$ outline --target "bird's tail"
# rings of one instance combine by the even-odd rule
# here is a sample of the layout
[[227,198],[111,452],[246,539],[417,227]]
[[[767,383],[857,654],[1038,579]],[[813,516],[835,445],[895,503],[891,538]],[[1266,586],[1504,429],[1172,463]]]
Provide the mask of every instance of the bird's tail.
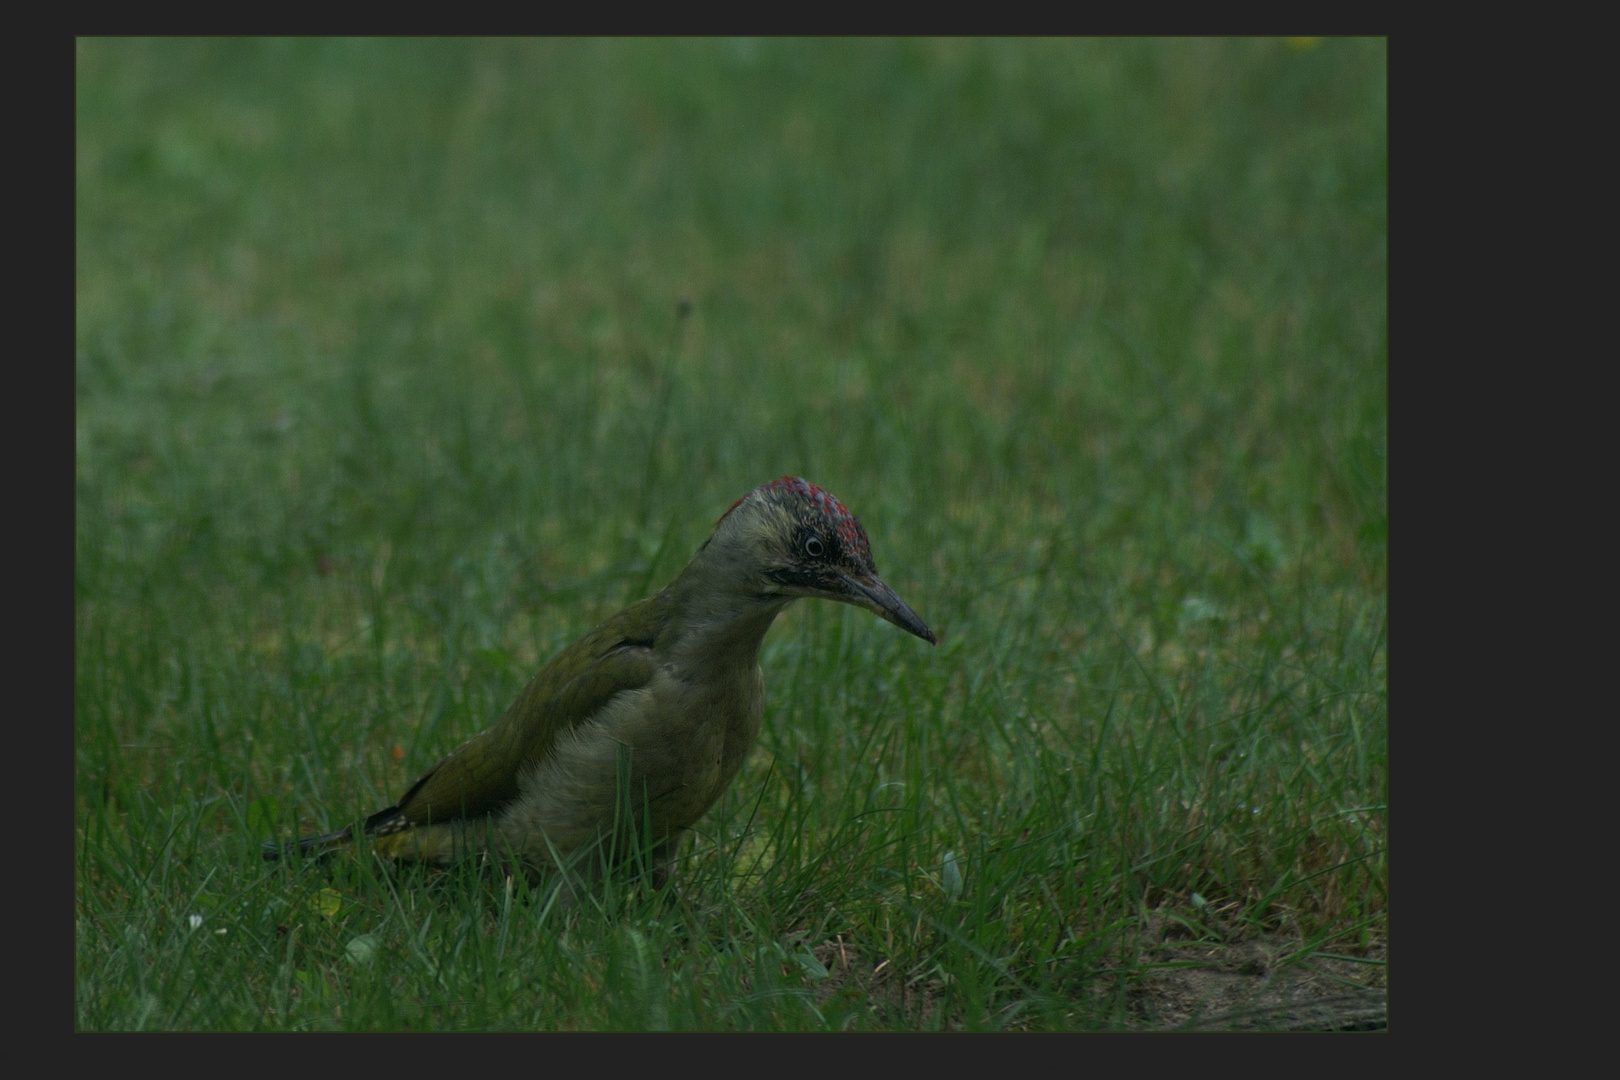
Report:
[[352,843],[353,838],[351,828],[345,828],[321,834],[301,837],[295,841],[284,843],[268,840],[262,844],[262,856],[267,861],[273,861],[296,852],[299,856],[307,858],[319,857]]
[[[352,828],[343,828],[329,832],[303,837],[288,843],[267,841],[261,846],[264,860],[272,861],[294,853],[306,858],[317,858],[352,845],[354,838]],[[372,841],[409,830],[410,826],[395,805],[372,814],[363,822],[362,835]]]

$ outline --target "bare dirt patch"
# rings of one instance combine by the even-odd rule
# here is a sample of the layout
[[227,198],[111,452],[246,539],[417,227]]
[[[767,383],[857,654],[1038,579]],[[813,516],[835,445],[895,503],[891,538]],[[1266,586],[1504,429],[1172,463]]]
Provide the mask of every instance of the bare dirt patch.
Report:
[[[1330,949],[1304,951],[1298,938],[1229,935],[1222,941],[1176,939],[1178,925],[1151,918],[1134,964],[1116,966],[1098,974],[1098,982],[1123,976],[1127,981],[1123,1027],[1130,1030],[1375,1031],[1387,1028],[1386,946],[1379,942],[1352,955]],[[937,1012],[949,998],[938,979],[908,977],[885,962],[863,957],[846,938],[814,945],[811,951],[827,972],[817,988],[821,998],[836,994],[865,996],[879,1015],[929,1029],[956,1026]]]
[[1299,955],[1299,942],[1278,937],[1223,942],[1165,941],[1145,951],[1143,962],[1149,972],[1129,989],[1130,1027],[1142,1029],[1371,1031],[1387,1028],[1385,945],[1377,944],[1352,957],[1327,951]]

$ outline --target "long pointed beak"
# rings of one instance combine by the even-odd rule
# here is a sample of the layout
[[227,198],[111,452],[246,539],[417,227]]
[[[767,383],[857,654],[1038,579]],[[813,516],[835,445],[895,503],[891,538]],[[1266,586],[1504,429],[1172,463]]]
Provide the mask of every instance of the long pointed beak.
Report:
[[870,610],[903,629],[933,644],[937,644],[937,637],[912,609],[894,593],[891,588],[874,575],[869,577],[858,578],[847,575],[839,575],[847,591],[843,599]]

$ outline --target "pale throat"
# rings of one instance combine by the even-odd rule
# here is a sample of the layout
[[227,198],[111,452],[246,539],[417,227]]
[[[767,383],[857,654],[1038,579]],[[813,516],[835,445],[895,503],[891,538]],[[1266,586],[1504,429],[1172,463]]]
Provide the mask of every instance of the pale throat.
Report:
[[797,597],[739,588],[740,580],[754,575],[738,575],[720,559],[704,559],[705,552],[668,586],[676,605],[678,630],[671,644],[671,658],[679,665],[691,664],[710,667],[756,667],[763,639],[778,614]]

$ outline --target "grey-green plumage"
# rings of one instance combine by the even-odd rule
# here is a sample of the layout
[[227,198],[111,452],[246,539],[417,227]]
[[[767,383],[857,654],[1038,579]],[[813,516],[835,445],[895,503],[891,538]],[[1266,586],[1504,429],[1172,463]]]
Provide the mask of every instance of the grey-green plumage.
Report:
[[[661,593],[628,606],[546,663],[497,722],[440,760],[392,806],[369,817],[364,831],[374,850],[383,857],[443,864],[484,848],[513,852],[535,873],[596,849],[596,843],[618,836],[632,817],[661,878],[682,837],[723,792],[755,741],[763,709],[763,681],[757,661],[763,637],[777,614],[797,597],[818,596],[863,606],[932,643],[935,635],[877,576],[864,530],[834,496],[798,478],[784,477],[756,489],[729,509],[686,568]],[[303,838],[297,846],[308,853],[347,843],[348,831]],[[266,845],[267,858],[281,853],[276,845]]]

